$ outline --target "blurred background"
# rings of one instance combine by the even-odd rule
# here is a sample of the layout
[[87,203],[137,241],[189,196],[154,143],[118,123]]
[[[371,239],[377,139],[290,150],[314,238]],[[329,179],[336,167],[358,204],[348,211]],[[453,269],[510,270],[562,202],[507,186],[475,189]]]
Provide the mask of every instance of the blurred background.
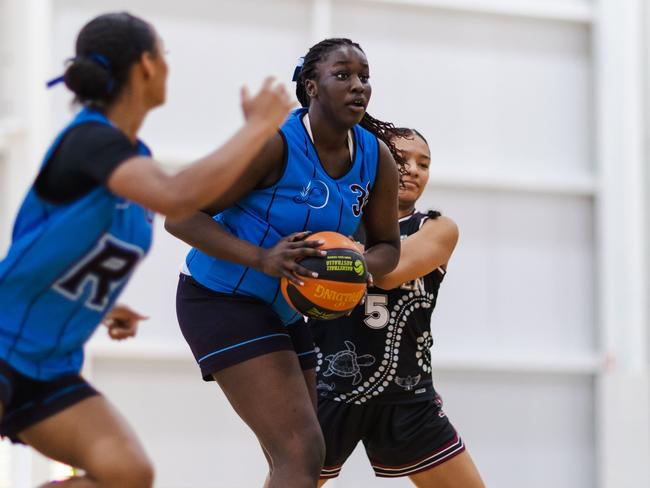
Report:
[[[370,62],[373,96],[368,112],[382,119],[418,129],[428,138],[432,155],[431,178],[420,208],[437,208],[457,221],[462,234],[434,314],[434,382],[444,398],[447,414],[462,435],[489,488],[601,488],[650,487],[650,407],[648,399],[648,176],[649,10],[644,0],[119,0],[0,0],[0,256],[5,253],[17,207],[36,173],[45,148],[73,113],[70,94],[61,86],[47,92],[44,81],[62,73],[64,60],[74,54],[74,38],[83,24],[99,13],[125,9],[152,22],[166,42],[171,68],[168,103],[148,116],[142,135],[162,163],[173,170],[221,144],[242,121],[237,90],[245,82],[256,88],[267,73],[289,81],[297,60],[313,43],[330,36],[348,36],[363,46]],[[155,245],[121,300],[151,317],[134,341],[112,344],[101,329],[88,346],[85,375],[118,406],[140,436],[157,469],[158,488],[238,488],[261,486],[267,467],[254,436],[235,415],[215,383],[204,383],[176,324],[174,300],[177,275],[186,247],[165,232],[158,218]],[[0,488],[29,488],[67,469],[6,441],[0,443]],[[407,480],[376,480],[362,450],[358,449],[331,488],[411,486]]]

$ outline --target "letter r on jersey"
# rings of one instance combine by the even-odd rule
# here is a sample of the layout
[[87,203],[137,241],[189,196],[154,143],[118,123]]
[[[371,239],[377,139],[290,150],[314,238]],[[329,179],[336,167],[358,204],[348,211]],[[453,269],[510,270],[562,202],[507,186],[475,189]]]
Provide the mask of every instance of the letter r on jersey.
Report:
[[60,279],[53,285],[54,289],[71,300],[78,300],[83,294],[88,285],[92,287],[84,304],[89,308],[99,311],[104,311],[111,300],[111,293],[122,284],[132,271],[144,253],[140,248],[131,244],[121,241],[110,235],[105,235],[93,249],[78,262]]

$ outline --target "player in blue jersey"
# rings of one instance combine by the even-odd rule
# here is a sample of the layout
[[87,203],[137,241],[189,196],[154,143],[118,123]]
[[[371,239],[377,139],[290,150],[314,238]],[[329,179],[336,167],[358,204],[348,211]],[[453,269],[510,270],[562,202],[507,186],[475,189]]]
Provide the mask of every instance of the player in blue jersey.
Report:
[[458,238],[458,228],[452,220],[435,211],[419,212],[415,207],[429,180],[430,150],[424,137],[412,129],[410,137],[395,141],[407,161],[399,190],[399,221],[402,244],[399,263],[393,271],[377,279],[374,287],[369,288],[365,304],[356,308],[350,316],[330,321],[310,321],[317,349],[318,415],[326,443],[326,457],[319,487],[328,479],[337,477],[349,455],[361,441],[377,477],[408,477],[419,488],[485,488],[479,474],[462,440],[442,409],[442,402],[433,385],[430,357],[431,337],[431,316],[436,304],[439,289]]
[[162,42],[150,24],[126,13],[97,16],[80,31],[76,44],[76,55],[58,81],[64,81],[84,109],[58,135],[46,155],[38,175],[18,213],[8,254],[0,263],[0,435],[31,446],[51,458],[83,470],[84,474],[56,484],[60,487],[89,488],[143,488],[152,486],[152,469],[135,436],[116,411],[78,374],[83,360],[83,345],[102,320],[116,340],[133,335],[140,316],[126,307],[113,304],[151,244],[152,211],[181,219],[226,193],[285,118],[292,105],[285,89],[268,80],[254,98],[244,91],[241,100],[247,123],[222,147],[176,175],[168,177],[151,158],[149,150],[136,136],[147,113],[165,101],[167,69]]
[[360,46],[347,39],[329,39],[312,46],[296,73],[296,94],[303,108],[296,110],[268,143],[233,191],[218,200],[214,206],[184,222],[167,225],[168,230],[194,247],[187,257],[177,292],[177,309],[180,326],[194,354],[205,381],[216,380],[239,415],[256,434],[269,461],[270,471],[266,486],[288,488],[316,486],[324,455],[323,440],[315,412],[315,356],[311,332],[299,315],[286,304],[279,289],[279,277],[284,276],[299,285],[302,277],[311,275],[295,261],[302,257],[323,255],[316,248],[320,242],[307,240],[309,232],[328,230],[351,235],[362,219],[368,232],[367,266],[376,277],[391,272],[399,257],[399,233],[397,223],[398,168],[390,151],[395,149],[390,136],[396,133],[393,126],[370,117],[366,111],[371,93],[368,61]]

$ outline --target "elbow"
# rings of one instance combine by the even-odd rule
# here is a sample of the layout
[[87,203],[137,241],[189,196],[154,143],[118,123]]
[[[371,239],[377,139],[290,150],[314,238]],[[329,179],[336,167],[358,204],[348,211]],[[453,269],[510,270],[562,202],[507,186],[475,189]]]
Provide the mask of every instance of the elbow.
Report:
[[199,204],[189,197],[184,195],[176,195],[167,199],[163,206],[159,211],[162,214],[166,217],[165,226],[166,229],[171,232],[168,226],[168,222],[171,227],[173,221],[178,221],[186,219],[199,209]]
[[382,259],[381,268],[380,270],[378,266],[375,270],[377,274],[373,274],[373,278],[374,286],[387,290],[397,287],[402,283],[395,283],[395,277],[392,277],[394,270],[398,267],[400,256],[400,243],[398,242],[392,246],[392,251],[385,254]]
[[396,269],[399,263],[401,250],[401,243],[399,240],[393,243],[392,250],[386,261],[387,261],[386,266],[386,275]]
[[384,290],[389,290],[394,288],[390,286],[389,280],[388,280],[384,277],[378,278],[374,278],[373,276],[373,286]]

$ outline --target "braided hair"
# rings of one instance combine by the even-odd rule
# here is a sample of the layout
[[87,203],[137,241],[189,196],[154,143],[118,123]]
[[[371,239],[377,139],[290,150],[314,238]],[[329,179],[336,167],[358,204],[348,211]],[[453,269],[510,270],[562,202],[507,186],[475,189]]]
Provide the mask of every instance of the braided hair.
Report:
[[[365,54],[360,45],[346,38],[330,38],[322,41],[312,46],[304,57],[303,65],[295,75],[296,87],[296,95],[298,100],[303,107],[309,107],[310,99],[305,87],[305,80],[313,80],[318,76],[317,65],[324,60],[329,53],[342,46],[351,46]],[[373,134],[387,145],[398,166],[400,174],[404,173],[405,160],[396,147],[393,141],[395,137],[405,137],[411,134],[410,130],[396,128],[394,124],[376,119],[366,112],[359,125]]]

